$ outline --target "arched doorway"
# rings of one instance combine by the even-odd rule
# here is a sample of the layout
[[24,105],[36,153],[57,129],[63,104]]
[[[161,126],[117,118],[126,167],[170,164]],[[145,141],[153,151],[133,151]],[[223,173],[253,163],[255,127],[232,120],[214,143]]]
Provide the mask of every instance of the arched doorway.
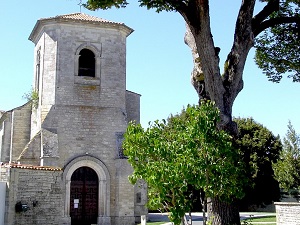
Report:
[[84,166],[80,167],[74,171],[71,177],[70,194],[70,209],[71,225],[86,225],[97,224],[98,210],[98,200],[99,180],[96,172],[92,169],[88,167]]

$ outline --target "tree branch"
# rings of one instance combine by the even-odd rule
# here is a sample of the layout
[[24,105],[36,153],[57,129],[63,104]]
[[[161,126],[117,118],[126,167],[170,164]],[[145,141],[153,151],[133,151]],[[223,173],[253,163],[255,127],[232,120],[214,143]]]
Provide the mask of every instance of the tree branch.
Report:
[[278,18],[273,18],[262,22],[253,32],[255,37],[263,31],[268,28],[273,27],[276,25],[282,24],[293,23],[297,23],[299,26],[300,28],[300,18],[298,17],[276,17]]
[[[190,27],[198,28],[198,31],[196,32],[200,32],[201,26],[200,21],[201,23],[201,18],[200,20],[201,15],[200,4],[198,1],[199,0],[191,0],[185,5],[178,8],[178,11],[182,16],[186,22],[189,27],[192,28]],[[194,32],[193,35],[195,35]]]
[[177,0],[173,2],[175,2],[173,5],[173,6],[177,12],[178,12],[182,15],[183,12],[184,14],[187,10],[187,5],[186,1]]
[[250,34],[251,36],[252,28],[251,30],[252,24],[252,20],[255,2],[255,0],[243,0],[239,12],[235,28],[235,35],[233,48],[239,48],[240,44],[241,44],[240,41],[242,41],[242,44],[246,44],[243,42],[251,40],[251,38],[249,39]]
[[[243,0],[241,5],[236,23],[234,39],[234,43],[225,63],[224,68],[223,80],[223,84],[226,90],[224,97],[224,105],[226,105],[225,114],[232,115],[232,106],[234,101],[236,97],[243,87],[243,81],[242,77],[243,71],[248,53],[251,48],[254,44],[254,40],[253,35],[252,28],[251,24],[254,10],[255,0]],[[231,128],[230,126],[228,130],[232,129],[234,134],[236,128],[233,123]]]
[[253,17],[252,22],[252,30],[255,31],[255,30],[260,23],[261,23],[269,16],[274,12],[279,10],[279,0],[270,0],[268,3],[257,15]]
[[236,24],[234,39],[234,43],[225,63],[224,74],[223,78],[225,85],[232,85],[237,86],[242,78],[240,73],[240,78],[236,77],[238,73],[236,73],[237,68],[233,68],[236,67],[243,68],[248,54],[245,54],[245,51],[249,51],[253,44],[252,31],[251,24],[253,13],[255,2],[255,0],[246,1],[244,0],[240,8]]

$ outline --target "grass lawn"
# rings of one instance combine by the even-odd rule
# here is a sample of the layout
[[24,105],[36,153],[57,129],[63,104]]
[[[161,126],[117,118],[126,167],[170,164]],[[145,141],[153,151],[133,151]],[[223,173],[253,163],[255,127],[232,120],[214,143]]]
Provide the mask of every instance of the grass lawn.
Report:
[[[150,225],[159,225],[167,223],[168,222],[147,222],[147,225],[149,224]],[[137,224],[140,225],[142,224]]]
[[[276,217],[275,215],[273,216],[267,216],[256,218],[251,218],[243,220],[241,222],[242,225],[245,224],[250,225],[257,225],[260,224],[255,222],[275,222],[273,223],[269,223],[266,225],[276,225]],[[165,221],[161,222],[147,222],[147,225],[161,225],[166,223],[168,222]],[[140,225],[142,224],[137,224]],[[244,220],[244,223],[243,222]]]
[[[268,223],[268,225],[276,225],[276,217],[275,215],[273,216],[266,216],[258,218],[251,218],[243,220],[244,221],[248,222],[250,224],[254,224],[252,225],[258,224],[255,222],[275,222],[273,223]],[[243,225],[243,222],[242,223]]]

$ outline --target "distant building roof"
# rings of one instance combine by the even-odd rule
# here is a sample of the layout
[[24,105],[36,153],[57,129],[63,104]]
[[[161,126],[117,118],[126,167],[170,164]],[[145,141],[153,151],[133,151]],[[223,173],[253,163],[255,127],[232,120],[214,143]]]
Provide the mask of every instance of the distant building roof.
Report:
[[133,29],[127,26],[123,23],[117,22],[115,22],[97,17],[88,15],[83,13],[73,13],[71,14],[59,15],[54,17],[44,18],[39,19],[35,25],[29,37],[29,40],[33,41],[34,37],[34,35],[39,28],[42,24],[46,24],[48,22],[70,22],[81,23],[99,25],[108,25],[116,27],[123,27],[128,32],[127,36],[134,31],[133,30]]

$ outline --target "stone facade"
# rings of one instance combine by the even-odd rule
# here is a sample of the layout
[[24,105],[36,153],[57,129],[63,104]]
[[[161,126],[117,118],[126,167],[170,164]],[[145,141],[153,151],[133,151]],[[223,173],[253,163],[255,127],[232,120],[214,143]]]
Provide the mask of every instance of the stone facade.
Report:
[[[121,147],[123,135],[130,120],[140,121],[140,95],[126,90],[126,38],[133,30],[125,25],[86,15],[81,13],[77,13],[38,20],[29,38],[35,45],[34,79],[33,86],[38,98],[36,105],[27,104],[7,112],[1,112],[0,119],[0,145],[1,161],[5,163],[7,171],[7,200],[5,224],[9,225],[38,224],[76,224],[74,213],[80,205],[74,198],[74,203],[70,200],[77,194],[72,193],[75,176],[81,168],[87,167],[97,175],[97,224],[106,224],[127,225],[134,224],[141,214],[147,213],[145,206],[146,200],[146,189],[141,186],[135,187],[130,184],[127,177],[133,171],[124,156]],[[30,207],[27,211],[16,212],[15,207],[17,203],[26,204]]]
[[[6,167],[9,183],[9,191],[6,200],[6,211],[7,211],[4,224],[12,224],[16,225],[31,224],[62,224],[61,221],[63,211],[62,202],[63,191],[61,179],[62,177],[62,170],[58,168],[57,169],[53,168],[49,169],[36,167],[33,169],[28,166],[27,167],[15,165],[11,167]],[[27,208],[20,212],[16,212],[16,205],[19,204]]]
[[300,213],[299,215],[300,209],[300,203],[298,202],[275,202],[276,214],[276,224],[279,225],[299,225],[300,217]]
[[[31,109],[31,105],[28,103],[24,105],[7,112],[3,113],[0,119],[0,135],[0,139],[1,161],[4,162],[15,161],[18,157],[30,139],[30,127]],[[12,148],[15,151],[11,151]]]

